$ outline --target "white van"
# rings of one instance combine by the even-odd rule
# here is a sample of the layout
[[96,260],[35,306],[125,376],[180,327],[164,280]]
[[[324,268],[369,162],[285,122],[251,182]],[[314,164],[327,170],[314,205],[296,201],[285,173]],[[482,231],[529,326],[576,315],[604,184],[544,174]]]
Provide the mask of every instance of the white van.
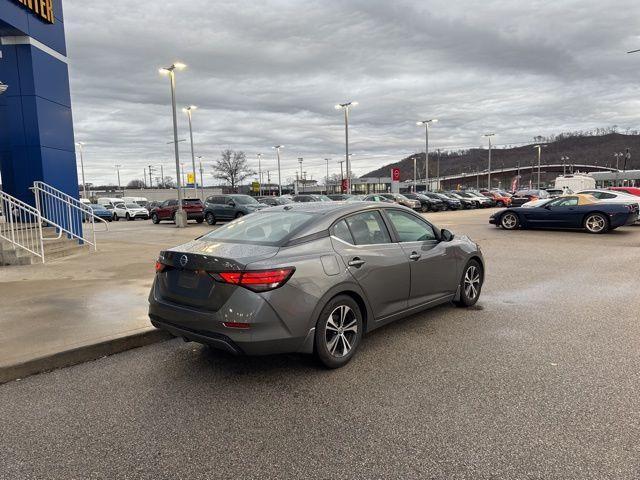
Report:
[[595,179],[591,176],[586,174],[577,173],[575,174],[563,175],[556,178],[555,183],[555,188],[561,190],[566,194],[589,189],[594,189],[596,185]]
[[148,204],[149,203],[147,198],[141,197],[125,197],[121,200],[127,203],[135,203],[141,206],[146,208]]

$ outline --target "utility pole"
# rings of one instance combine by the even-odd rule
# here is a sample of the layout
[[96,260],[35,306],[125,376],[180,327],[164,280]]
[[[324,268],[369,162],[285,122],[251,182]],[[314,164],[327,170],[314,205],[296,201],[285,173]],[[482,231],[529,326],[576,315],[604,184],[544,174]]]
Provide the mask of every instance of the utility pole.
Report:
[[341,185],[340,190],[343,194],[344,192],[344,187],[343,189],[344,183],[344,173],[343,169],[344,159],[343,161],[339,161],[340,165],[341,173]]
[[267,177],[267,182],[269,189],[269,194],[271,197],[271,184],[270,171],[268,170],[266,171]]
[[425,191],[430,191],[429,178],[429,128],[431,124],[438,122],[438,119],[430,119],[418,122],[417,121],[417,125],[425,127]]
[[150,165],[148,166],[149,178],[149,188],[153,188],[152,172],[153,170],[151,169],[153,169],[152,165]]
[[200,180],[201,194],[202,200],[204,203],[204,186],[203,173],[204,171],[202,163],[202,156],[198,156],[199,164]]
[[161,163],[160,167],[161,171],[161,176],[162,186],[163,190],[165,187],[166,189],[165,180],[163,169],[163,166]]
[[83,152],[84,143],[82,142],[78,142],[75,144],[79,147],[81,164],[81,170],[83,189],[83,196],[85,199],[87,198],[86,185],[84,169]]
[[143,183],[145,189],[147,186],[147,169],[145,166],[143,174]]
[[280,153],[280,149],[283,148],[283,145],[279,145],[273,147],[276,151],[277,160],[278,174],[278,186],[279,196],[282,196],[281,173],[281,166]]

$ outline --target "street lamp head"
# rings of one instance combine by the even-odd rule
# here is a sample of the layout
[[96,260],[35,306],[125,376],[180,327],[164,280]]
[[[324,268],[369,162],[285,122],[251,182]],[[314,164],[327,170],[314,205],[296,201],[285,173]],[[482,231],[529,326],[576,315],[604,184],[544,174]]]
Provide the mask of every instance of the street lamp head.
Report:
[[283,145],[278,145],[273,147],[275,149],[285,148],[284,147]]
[[340,104],[336,104],[335,107],[336,110],[346,109],[350,107],[359,105],[360,104],[356,101],[353,101],[349,102]]
[[429,120],[419,121],[416,124],[419,126],[427,126],[427,127],[432,123],[437,123],[438,121],[438,119],[427,119]]
[[178,62],[175,63],[168,67],[164,67],[159,69],[159,71],[162,75],[166,75],[176,70],[182,70],[186,68],[186,65],[182,63]]
[[492,137],[496,135],[495,133],[486,133],[488,134],[483,134],[483,137]]

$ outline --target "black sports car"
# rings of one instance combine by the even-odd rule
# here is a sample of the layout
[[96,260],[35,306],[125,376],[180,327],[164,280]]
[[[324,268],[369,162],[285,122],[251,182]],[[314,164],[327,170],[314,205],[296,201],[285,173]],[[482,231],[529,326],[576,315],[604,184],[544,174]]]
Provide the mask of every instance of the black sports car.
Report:
[[518,228],[549,228],[584,229],[591,233],[604,233],[619,227],[632,224],[638,219],[638,205],[633,203],[598,203],[596,199],[589,195],[570,195],[548,200],[541,200],[529,207],[514,207],[502,210],[491,216],[489,222],[506,230],[514,230]]

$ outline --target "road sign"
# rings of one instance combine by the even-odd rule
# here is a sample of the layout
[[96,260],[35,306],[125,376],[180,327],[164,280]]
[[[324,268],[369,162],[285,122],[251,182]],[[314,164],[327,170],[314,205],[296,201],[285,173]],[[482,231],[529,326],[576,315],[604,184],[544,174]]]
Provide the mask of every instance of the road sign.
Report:
[[193,173],[187,173],[187,184],[193,185],[194,183],[195,185],[195,174]]
[[400,169],[398,168],[393,168],[392,171],[392,181],[397,182],[401,181],[400,180]]
[[252,182],[252,190],[254,193],[258,193],[260,190],[260,183],[258,182]]

